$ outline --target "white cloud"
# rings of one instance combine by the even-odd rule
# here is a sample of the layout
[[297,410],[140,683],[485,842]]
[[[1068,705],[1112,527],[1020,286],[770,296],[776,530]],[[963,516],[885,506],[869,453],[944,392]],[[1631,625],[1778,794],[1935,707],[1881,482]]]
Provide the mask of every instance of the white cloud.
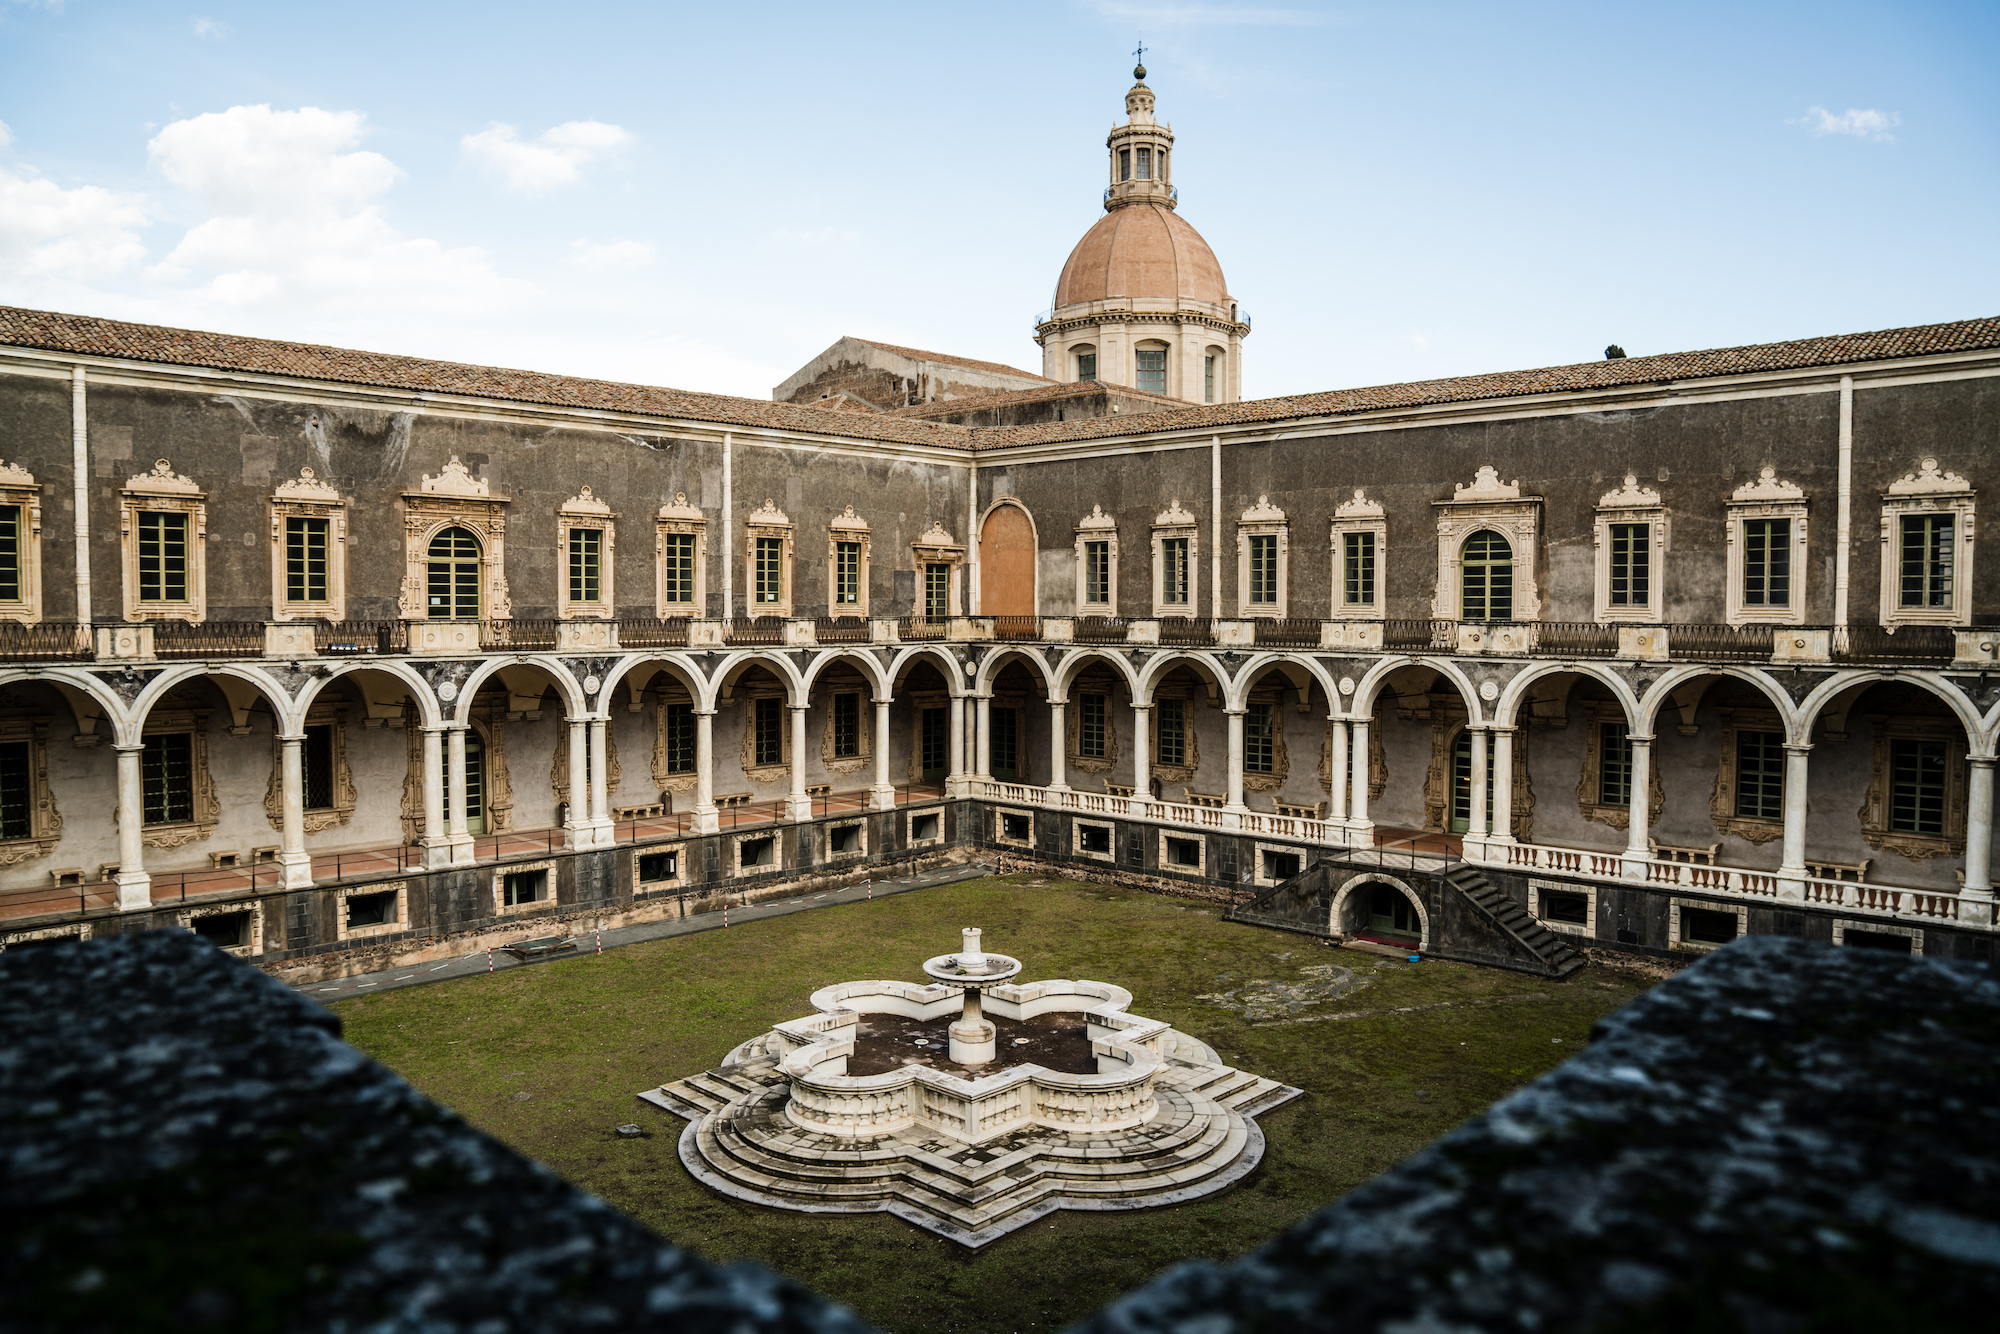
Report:
[[461,149],[469,158],[502,175],[509,189],[530,194],[578,182],[583,166],[631,141],[633,136],[619,126],[588,120],[566,122],[549,130],[530,143],[521,141],[515,127],[498,123],[481,132],[463,137]]
[[50,276],[87,277],[113,274],[140,261],[145,253],[135,229],[147,222],[143,201],[90,185],[68,189],[31,175],[19,175],[0,167],[0,273],[18,277]]
[[1842,134],[1873,142],[1893,142],[1894,137],[1889,131],[1899,124],[1899,115],[1871,109],[1849,109],[1837,115],[1820,106],[1810,107],[1804,117],[1790,123],[1807,126],[1816,135]]
[[191,27],[195,35],[200,38],[219,38],[228,36],[232,30],[226,23],[206,17],[197,17],[192,20]]
[[359,150],[364,116],[309,107],[289,112],[255,104],[170,123],[148,143],[153,162],[167,180],[194,195],[211,216],[189,230],[152,275],[163,280],[205,282],[207,296],[227,307],[308,305],[326,309],[429,310],[469,314],[503,304],[519,295],[516,285],[497,276],[485,252],[403,235],[387,221],[376,201],[402,177],[402,171],[381,154]]
[[588,271],[611,270],[626,270],[646,267],[652,263],[655,251],[652,243],[632,240],[598,243],[580,239],[572,242],[566,262],[571,266]]

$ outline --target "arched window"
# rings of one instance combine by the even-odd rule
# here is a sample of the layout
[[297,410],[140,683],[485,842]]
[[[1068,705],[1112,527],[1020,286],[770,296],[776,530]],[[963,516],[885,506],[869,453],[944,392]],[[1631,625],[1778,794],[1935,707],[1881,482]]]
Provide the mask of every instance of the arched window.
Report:
[[481,584],[482,550],[478,539],[470,530],[456,526],[441,531],[432,539],[427,553],[428,569],[427,617],[438,619],[477,620],[481,614],[480,588]]
[[1461,619],[1469,621],[1506,621],[1512,619],[1513,561],[1510,544],[1499,533],[1486,530],[1472,534],[1461,551]]
[[1167,393],[1167,358],[1168,348],[1163,344],[1140,345],[1136,350],[1136,387],[1141,390],[1163,395]]
[[1097,380],[1097,355],[1095,347],[1090,344],[1074,349],[1076,380],[1080,382],[1090,382]]

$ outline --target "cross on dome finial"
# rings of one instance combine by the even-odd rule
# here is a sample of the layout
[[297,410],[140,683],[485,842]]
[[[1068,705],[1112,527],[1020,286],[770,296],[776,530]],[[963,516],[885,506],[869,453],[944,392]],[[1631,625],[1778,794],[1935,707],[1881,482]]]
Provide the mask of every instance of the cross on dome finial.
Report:
[[1143,63],[1143,57],[1145,48],[1142,40],[1135,50],[1135,63],[1134,76],[1136,80],[1143,81],[1147,73]]

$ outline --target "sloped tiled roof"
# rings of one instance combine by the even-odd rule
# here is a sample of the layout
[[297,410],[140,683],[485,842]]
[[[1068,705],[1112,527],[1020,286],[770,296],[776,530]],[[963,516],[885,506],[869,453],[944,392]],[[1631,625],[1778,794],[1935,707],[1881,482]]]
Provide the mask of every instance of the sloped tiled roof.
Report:
[[[804,405],[130,323],[0,306],[0,345],[180,366],[249,372],[319,381],[651,416],[674,422],[795,431],[803,434],[952,448],[988,450],[1183,430],[1210,430],[1303,418],[1350,416],[1406,408],[1578,392],[2000,349],[2000,317],[1721,349],[1666,354],[1462,377],[1011,427],[968,428],[890,413],[830,412]],[[1031,392],[1058,394],[1070,385]]]
[[888,410],[888,415],[911,418],[926,418],[1045,401],[1111,395],[1155,405],[1162,411],[1188,406],[1185,402],[1163,395],[1102,381],[1083,381],[1065,384],[1052,383],[1040,388],[1015,392],[977,395],[912,405]]
[[983,361],[885,343],[875,340],[858,338],[850,335],[851,340],[911,359],[961,367],[1045,382],[1045,376],[1000,363]]

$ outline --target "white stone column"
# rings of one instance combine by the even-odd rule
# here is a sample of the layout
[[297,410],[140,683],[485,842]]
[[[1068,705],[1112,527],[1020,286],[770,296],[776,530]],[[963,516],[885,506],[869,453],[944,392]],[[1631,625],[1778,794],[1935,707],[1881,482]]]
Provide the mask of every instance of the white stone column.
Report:
[[1808,758],[1812,748],[1810,743],[1787,743],[1786,747],[1786,766],[1783,805],[1784,823],[1779,898],[1803,899],[1803,880],[1808,872],[1804,861],[1808,802]]
[[286,888],[308,887],[312,882],[310,859],[305,844],[302,759],[305,738],[301,736],[280,736],[281,809],[280,886]]
[[1150,719],[1151,705],[1134,702],[1133,707],[1133,761],[1134,813],[1142,813],[1152,800],[1150,794],[1152,750]]
[[588,790],[588,746],[587,721],[581,718],[572,718],[568,721],[568,786],[565,825],[572,850],[589,846],[590,812]]
[[1226,811],[1240,814],[1245,811],[1244,792],[1245,739],[1244,728],[1245,710],[1241,708],[1229,708],[1225,710],[1227,719],[1227,746]]
[[1352,742],[1350,752],[1350,802],[1349,827],[1361,836],[1355,843],[1360,846],[1368,846],[1373,840],[1369,837],[1373,824],[1369,817],[1370,777],[1369,773],[1370,739],[1369,734],[1370,718],[1355,718],[1352,723]]
[[1329,821],[1336,825],[1345,825],[1348,818],[1348,795],[1351,763],[1349,757],[1349,724],[1344,718],[1330,718],[1329,806],[1328,811]]
[[719,816],[714,802],[713,779],[713,720],[716,712],[711,709],[692,709],[696,724],[696,772],[697,778],[696,803],[693,809],[693,832],[700,834],[715,833],[719,828]]
[[895,791],[890,779],[890,714],[893,701],[889,698],[876,698],[875,703],[875,731],[873,739],[875,768],[874,781],[871,791],[871,807],[880,810],[894,809]]
[[812,818],[811,800],[807,792],[805,767],[808,705],[792,705],[791,710],[791,744],[790,789],[785,808],[786,818],[793,821],[806,821]]
[[1487,734],[1484,726],[1471,726],[1470,762],[1469,827],[1463,841],[1468,858],[1472,858],[1475,846],[1481,849],[1476,859],[1483,859],[1483,846],[1489,837],[1490,827],[1487,795],[1489,776]]
[[1980,902],[1989,905],[1977,911],[1984,921],[1991,921],[1991,842],[1992,838],[1995,758],[1991,756],[1976,756],[1969,759],[1967,839],[1965,854],[1965,882],[1962,895],[1969,907]]
[[471,864],[475,859],[475,841],[469,831],[466,815],[467,789],[466,758],[466,724],[459,723],[450,725],[447,735],[447,763],[446,786],[448,817],[449,860],[452,865]]
[[144,910],[150,907],[150,877],[143,866],[143,786],[141,765],[144,748],[142,744],[117,746],[117,811],[120,861],[117,876],[117,906],[120,911]]
[[[990,727],[991,723],[991,693],[983,693],[975,697],[975,753],[973,771],[976,777],[990,780],[992,776]],[[1018,735],[1016,741],[1018,755]]]
[[1513,796],[1513,749],[1515,729],[1512,725],[1502,726],[1496,725],[1489,729],[1492,735],[1493,791],[1490,840],[1494,842],[1513,843],[1512,822]]
[[1641,880],[1646,878],[1651,857],[1649,835],[1652,736],[1631,735],[1631,785],[1628,821],[1628,841],[1622,869],[1623,878]]
[[949,696],[947,710],[949,728],[948,743],[948,770],[945,787],[948,798],[964,795],[966,771],[966,749],[965,700],[960,696]]
[[420,837],[425,868],[434,870],[450,863],[450,843],[446,821],[444,726],[424,726],[423,731],[423,831]]
[[608,846],[614,841],[608,801],[608,718],[599,717],[588,720],[590,756],[588,794],[591,831],[590,846]]
[[1049,702],[1050,712],[1050,778],[1047,790],[1049,807],[1060,806],[1060,794],[1069,791],[1066,781],[1066,747],[1065,700],[1052,697]]

